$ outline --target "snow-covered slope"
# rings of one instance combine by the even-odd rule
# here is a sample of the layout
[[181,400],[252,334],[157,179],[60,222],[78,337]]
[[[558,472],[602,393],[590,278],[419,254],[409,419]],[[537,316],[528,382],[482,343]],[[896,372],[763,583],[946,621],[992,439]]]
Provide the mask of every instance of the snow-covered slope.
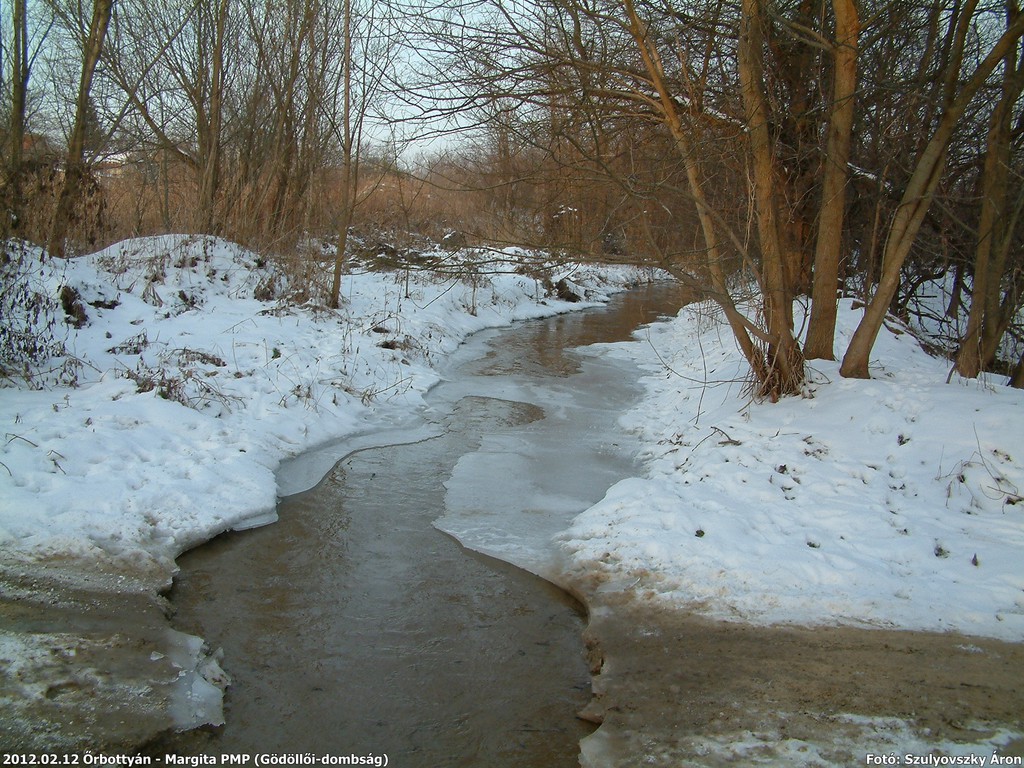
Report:
[[[278,493],[274,473],[283,459],[355,431],[402,421],[421,404],[421,395],[438,379],[433,367],[473,331],[583,306],[548,297],[539,280],[515,272],[513,263],[473,278],[441,277],[429,272],[352,274],[345,277],[341,310],[276,300],[295,287],[258,255],[232,243],[207,237],[165,236],[123,242],[96,254],[65,262],[41,261],[38,250],[24,253],[23,279],[44,297],[57,297],[66,285],[86,316],[79,329],[66,324],[61,307],[49,319],[69,355],[44,361],[30,371],[39,388],[0,388],[0,418],[5,434],[0,460],[0,559],[38,559],[59,554],[134,564],[151,559],[168,569],[176,554],[222,531],[272,522]],[[550,273],[556,280],[566,275],[592,303],[642,277],[637,270],[577,268]],[[36,332],[44,331],[45,315],[34,319]],[[462,253],[462,263],[469,266],[475,255]],[[59,384],[74,378],[76,387]]]
[[[766,623],[830,623],[958,631],[1020,642],[1024,637],[1024,394],[995,379],[948,381],[948,362],[927,356],[913,336],[891,321],[883,331],[872,355],[871,381],[841,379],[836,362],[812,361],[805,395],[773,404],[752,404],[742,391],[746,368],[727,330],[710,306],[696,305],[684,309],[674,321],[650,328],[648,344],[616,347],[606,353],[637,355],[649,370],[645,398],[627,418],[643,447],[644,476],[618,483],[602,502],[578,517],[562,543],[578,568],[670,604],[723,618]],[[842,302],[836,350],[843,350],[862,312]]]

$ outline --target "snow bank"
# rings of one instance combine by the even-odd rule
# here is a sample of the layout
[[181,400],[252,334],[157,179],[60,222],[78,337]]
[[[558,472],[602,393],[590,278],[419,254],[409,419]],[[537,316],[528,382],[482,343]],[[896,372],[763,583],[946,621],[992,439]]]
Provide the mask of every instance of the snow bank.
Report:
[[[752,403],[742,394],[746,368],[726,328],[707,304],[685,308],[674,321],[647,330],[649,343],[609,347],[608,354],[634,356],[648,369],[645,398],[625,419],[642,445],[643,477],[618,482],[601,502],[577,518],[561,542],[577,572],[597,572],[607,588],[631,588],[664,603],[722,618],[764,623],[843,624],[958,631],[1019,642],[1024,639],[1024,573],[1019,566],[1024,540],[1024,392],[1007,388],[997,380],[947,382],[948,364],[925,354],[912,335],[891,322],[881,334],[873,355],[871,381],[841,379],[836,362],[813,361],[805,396],[765,405]],[[843,301],[836,349],[844,349],[862,312]]]
[[96,254],[64,262],[42,261],[39,250],[24,250],[20,278],[36,300],[21,303],[21,341],[54,336],[63,351],[29,366],[32,385],[0,389],[0,419],[5,435],[0,457],[0,565],[64,556],[127,564],[146,562],[169,574],[177,554],[223,531],[273,522],[278,492],[275,473],[281,461],[343,436],[400,422],[422,404],[421,395],[438,379],[434,367],[472,332],[591,304],[643,277],[636,269],[564,267],[548,273],[555,280],[566,277],[588,301],[577,305],[549,297],[539,279],[515,272],[512,263],[471,274],[473,252],[458,254],[465,276],[439,277],[429,272],[352,274],[345,277],[343,307],[336,311],[277,300],[291,289],[284,275],[253,252],[223,240],[193,236],[168,236],[125,241]]

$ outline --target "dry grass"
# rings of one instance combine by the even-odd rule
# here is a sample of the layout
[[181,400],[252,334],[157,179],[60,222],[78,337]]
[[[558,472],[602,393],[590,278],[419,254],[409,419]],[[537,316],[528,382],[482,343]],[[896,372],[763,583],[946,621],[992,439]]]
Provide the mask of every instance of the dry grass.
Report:
[[[686,254],[679,244],[693,241],[691,217],[678,214],[692,205],[652,205],[629,198],[617,184],[587,166],[556,167],[542,157],[525,156],[506,163],[471,157],[436,162],[413,174],[370,164],[362,166],[353,220],[354,248],[368,245],[404,252],[421,247],[425,242],[446,243],[453,247],[492,245],[522,245],[578,257],[622,261],[637,253]],[[226,159],[214,215],[216,234],[283,261],[296,279],[314,281],[314,271],[334,254],[308,252],[308,242],[336,243],[342,205],[340,168],[327,168],[281,175],[272,167],[244,171],[236,160]],[[71,232],[71,253],[91,251],[131,237],[199,231],[206,212],[199,209],[199,189],[196,171],[167,152],[106,164],[94,174],[94,186]],[[50,165],[50,175],[38,173],[26,187],[28,214],[19,234],[30,242],[45,243],[58,187]],[[672,172],[647,173],[649,185]]]

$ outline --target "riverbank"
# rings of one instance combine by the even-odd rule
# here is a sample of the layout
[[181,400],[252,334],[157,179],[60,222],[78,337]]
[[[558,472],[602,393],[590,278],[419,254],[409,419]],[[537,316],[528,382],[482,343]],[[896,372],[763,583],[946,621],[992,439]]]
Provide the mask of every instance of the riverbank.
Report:
[[[669,764],[698,754],[711,766],[734,760],[847,765],[842,753],[821,751],[837,729],[850,733],[849,751],[873,745],[1010,750],[1023,730],[1018,695],[1004,685],[1024,675],[1019,649],[1024,638],[1024,578],[1021,574],[1024,399],[995,379],[947,382],[947,365],[925,354],[908,330],[891,321],[876,346],[871,381],[842,380],[833,363],[814,362],[804,396],[773,404],[754,404],[745,396],[743,363],[726,331],[707,306],[695,306],[641,334],[641,343],[589,346],[583,355],[602,364],[623,358],[647,369],[646,395],[624,421],[632,435],[615,453],[637,452],[641,467],[556,534],[563,576],[590,604],[598,700],[589,714],[606,724],[583,745],[588,766],[613,765],[639,755]],[[516,271],[474,270],[471,252],[446,276],[425,271],[350,274],[341,311],[298,302],[283,277],[244,248],[205,238],[156,238],[32,272],[26,287],[49,299],[32,321],[62,330],[63,353],[33,372],[35,386],[0,390],[0,414],[8,437],[0,453],[0,610],[3,614],[0,743],[19,749],[126,748],[171,722],[183,727],[219,722],[224,671],[198,638],[168,631],[161,591],[169,585],[179,553],[220,532],[273,522],[281,462],[339,439],[384,430],[406,434],[443,360],[473,331],[598,303],[642,275],[626,270],[553,268],[534,277]],[[455,465],[448,500],[465,511],[496,493],[469,494],[478,462],[505,462],[504,445],[494,443]],[[934,657],[944,668],[978,670],[956,680],[936,674],[920,691],[938,704],[925,715],[914,677]],[[493,554],[522,549],[496,516],[477,531]],[[287,473],[290,493],[318,480],[319,464]],[[860,312],[843,303],[839,338],[847,338]],[[575,303],[547,294],[561,280],[587,300]],[[442,527],[472,531],[473,520],[450,512]],[[953,730],[936,729],[943,711],[957,712]],[[865,674],[874,680],[874,694],[856,698]],[[812,684],[814,677],[847,681],[826,690]],[[735,653],[751,654],[750,665],[734,663]]]
[[[69,262],[43,262],[31,248],[23,252],[11,325],[34,343],[28,385],[0,390],[0,419],[8,436],[0,452],[0,608],[5,621],[0,636],[0,745],[19,750],[125,749],[166,727],[222,723],[221,690],[227,678],[200,639],[168,630],[161,592],[170,585],[177,555],[220,533],[274,522],[278,494],[275,473],[284,460],[351,435],[406,425],[438,378],[436,367],[469,335],[482,329],[598,304],[649,274],[633,269],[546,265],[528,254],[433,253],[446,271],[356,272],[345,277],[343,306],[336,312],[302,299],[284,275],[251,251],[211,238],[181,236],[129,241]],[[292,473],[288,492],[301,489]]]
[[591,612],[586,637],[595,697],[581,715],[602,725],[580,743],[583,768],[619,768],[638,763],[658,767],[795,766],[801,768],[836,768],[871,764],[869,757],[892,759],[891,765],[1024,764],[1024,693],[1019,685],[1024,666],[1024,645],[956,634],[830,626],[765,625],[722,620],[662,605],[627,591],[583,594]]
[[[948,361],[928,355],[910,330],[891,318],[875,346],[870,380],[842,379],[836,361],[810,360],[803,396],[772,403],[752,403],[745,390],[746,368],[724,324],[710,306],[688,305],[671,321],[655,324],[642,334],[645,343],[593,349],[592,354],[627,357],[645,369],[644,395],[622,422],[636,437],[643,471],[611,488],[603,500],[578,517],[562,538],[563,552],[588,581],[631,585],[631,591],[658,604],[715,618],[761,624],[833,625],[959,633],[1024,643],[1024,575],[1019,562],[1024,543],[1024,391],[1007,387],[1002,376],[965,380],[950,376]],[[837,347],[842,350],[863,312],[844,299],[838,312]]]
[[[641,334],[644,343],[590,350],[590,354],[623,357],[646,368],[645,394],[623,421],[640,444],[638,476],[618,483],[561,536],[568,585],[591,609],[588,633],[595,698],[584,714],[604,725],[583,743],[582,762],[588,768],[626,765],[639,753],[650,766],[771,765],[840,766],[864,764],[868,755],[924,756],[1024,760],[1024,699],[1017,683],[1024,675],[1024,577],[1018,556],[1024,543],[1024,465],[1019,436],[1024,434],[1024,394],[994,376],[975,381],[950,380],[947,362],[927,355],[907,328],[890,319],[875,349],[870,381],[843,380],[835,362],[813,361],[804,395],[775,404],[753,404],[745,394],[743,361],[712,307],[695,304]],[[845,300],[840,310],[838,348],[852,332],[861,313]]]

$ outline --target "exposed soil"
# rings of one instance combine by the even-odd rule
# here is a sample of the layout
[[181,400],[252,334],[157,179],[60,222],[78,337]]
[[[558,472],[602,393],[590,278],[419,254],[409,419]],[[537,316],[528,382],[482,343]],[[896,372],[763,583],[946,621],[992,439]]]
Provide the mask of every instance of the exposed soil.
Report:
[[181,669],[174,665],[183,637],[168,628],[165,602],[156,595],[159,574],[146,574],[126,564],[79,563],[62,558],[0,569],[0,683],[0,752],[73,752],[129,749],[167,728],[174,697],[172,689]]
[[[921,752],[920,744],[976,744],[976,754],[1024,757],[1024,741],[1017,739],[993,749],[986,741],[1001,732],[1024,732],[1024,645],[958,635],[837,627],[758,627],[669,610],[634,594],[616,592],[590,594],[591,615],[585,638],[596,696],[583,715],[604,723],[597,733],[583,741],[583,763],[589,768],[632,765],[701,766],[768,764],[865,765],[865,754]],[[5,631],[22,630],[42,648],[33,677],[45,670],[46,686],[33,697],[9,696],[23,678],[16,669],[3,676],[0,697],[23,704],[17,711],[4,706],[0,719],[0,751],[127,749],[166,728],[167,691],[153,681],[173,679],[177,671],[165,660],[164,607],[144,595],[60,589],[66,600],[56,601],[57,587],[48,586],[35,594],[49,594],[54,602],[7,599],[0,606]],[[125,611],[137,617],[131,635],[124,632]],[[107,734],[106,740],[88,739],[86,734]]]
[[589,767],[634,765],[641,756],[645,765],[698,766],[767,764],[864,765],[867,752],[904,754],[934,747],[943,755],[947,743],[974,744],[978,755],[1024,756],[1024,742],[1019,737],[995,748],[986,741],[1001,732],[1024,733],[1024,645],[959,635],[837,627],[761,627],[715,620],[668,609],[630,593],[616,592],[590,595],[592,614],[586,637],[596,695],[584,714],[604,723],[596,735],[584,740],[584,765]]

